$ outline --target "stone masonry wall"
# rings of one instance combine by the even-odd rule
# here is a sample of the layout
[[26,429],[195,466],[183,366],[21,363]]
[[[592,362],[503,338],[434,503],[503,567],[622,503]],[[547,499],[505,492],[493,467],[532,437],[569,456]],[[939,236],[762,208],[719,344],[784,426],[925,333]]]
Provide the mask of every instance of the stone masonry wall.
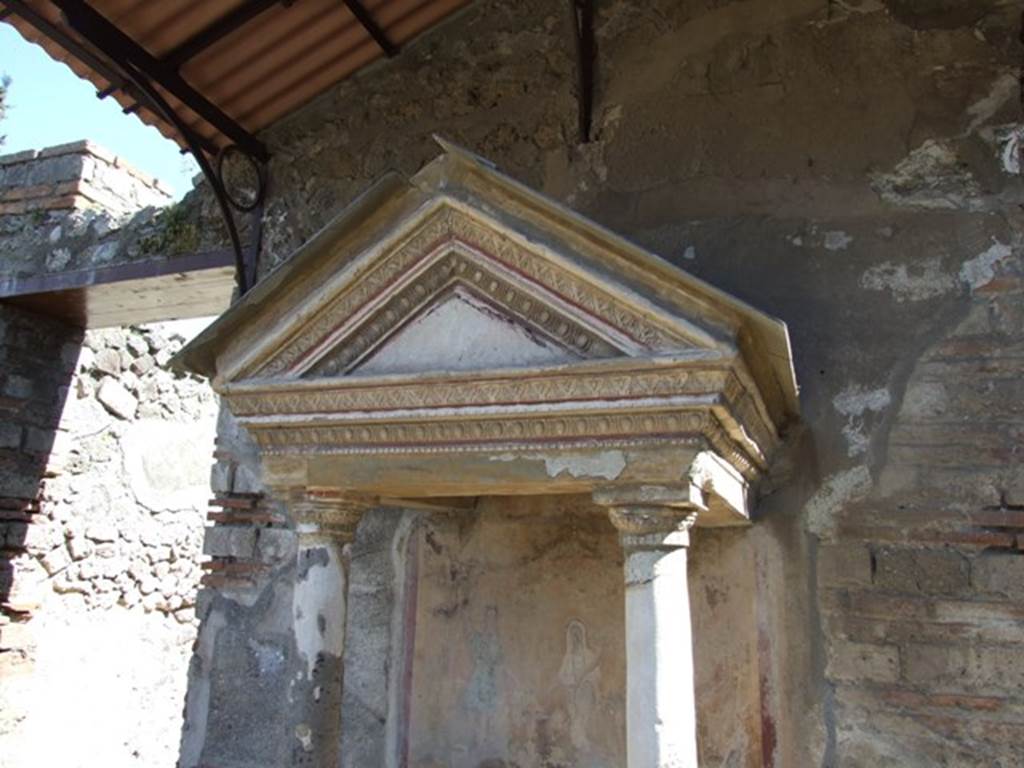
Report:
[[77,360],[82,331],[11,307],[0,305],[0,460],[0,573],[0,607],[5,621],[32,608],[37,601],[28,582],[16,577],[16,568],[39,568],[35,559],[24,555],[28,527],[39,513],[38,494]]
[[[187,662],[195,631],[195,604],[217,403],[206,383],[168,373],[164,367],[195,324],[170,324],[86,332],[80,352],[75,344],[65,348],[75,370],[52,443],[38,447],[45,470],[27,514],[1,524],[13,567],[14,609],[0,629],[4,683],[0,688],[0,748],[6,765],[173,765],[176,758]],[[23,447],[33,448],[34,428],[26,428]]]
[[[759,500],[750,561],[757,567],[763,765],[862,768],[948,765],[1008,768],[1023,763],[1020,584],[1022,379],[1021,218],[1019,63],[1020,3],[1009,0],[715,0],[609,0],[596,4],[598,58],[593,140],[582,144],[577,137],[574,52],[568,15],[557,3],[480,1],[390,60],[345,82],[267,132],[273,189],[265,218],[263,270],[282,260],[389,168],[412,173],[439,152],[430,135],[437,132],[487,157],[505,171],[790,324],[804,413]],[[253,593],[207,593],[198,655],[193,663],[182,764],[193,768],[202,753],[237,756],[237,766],[271,765],[263,756],[297,743],[283,715],[259,735],[266,750],[232,750],[240,721],[224,711],[209,720],[204,697],[229,693],[228,673],[264,658],[241,638],[258,636],[261,649],[284,648],[290,571]],[[385,716],[375,709],[376,721],[349,719],[345,738],[365,747]],[[710,614],[700,632],[730,632]],[[274,674],[293,675],[287,653]]]
[[[103,148],[86,140],[38,150],[31,150],[0,156],[0,293],[16,285],[19,280],[70,271],[100,269],[126,263],[192,253],[218,243],[218,238],[226,237],[211,196],[195,195],[171,206],[171,191],[159,181],[147,176]],[[244,231],[246,219],[240,222]]]
[[[3,765],[172,765],[176,759],[187,662],[195,631],[195,602],[218,403],[205,382],[167,372],[166,363],[203,321],[84,331],[0,303],[0,752]],[[23,276],[105,266],[125,251],[147,256],[174,239],[168,190],[96,145],[86,141],[0,157],[0,284],[7,290]]]
[[158,181],[133,168],[120,158],[89,141],[79,141],[38,150],[28,150],[0,157],[0,215],[9,216],[39,211],[65,209],[99,209],[116,220],[146,207],[167,205],[172,191]]
[[[1018,600],[1024,588],[1024,475],[1021,471],[1024,423],[1024,387],[1019,379],[1024,350],[1024,271],[1019,259],[1000,264],[968,265],[971,298],[966,313],[952,322],[940,339],[928,344],[910,371],[901,400],[888,417],[888,456],[876,479],[856,468],[833,476],[812,502],[812,510],[831,513],[812,518],[812,529],[821,542],[817,551],[819,597],[828,649],[826,675],[834,691],[837,749],[851,765],[897,765],[910,753],[918,764],[1013,766],[1024,760],[1024,675],[1021,671],[1024,610]],[[882,394],[866,396],[877,405]]]

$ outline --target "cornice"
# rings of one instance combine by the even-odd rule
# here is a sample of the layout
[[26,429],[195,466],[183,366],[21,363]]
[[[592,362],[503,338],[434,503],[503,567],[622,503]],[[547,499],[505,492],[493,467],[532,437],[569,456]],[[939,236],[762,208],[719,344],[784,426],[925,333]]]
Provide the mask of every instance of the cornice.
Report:
[[765,465],[778,440],[774,427],[765,416],[737,358],[707,354],[688,359],[623,359],[545,369],[511,370],[430,377],[325,378],[314,381],[269,380],[224,387],[221,391],[236,418],[271,452],[303,451],[344,453],[448,452],[534,446],[565,446],[595,443],[620,446],[648,442],[667,443],[704,438],[728,454],[738,470],[749,476]]
[[347,280],[312,316],[310,320],[268,352],[254,355],[232,378],[302,376],[309,372],[341,374],[446,287],[457,282],[474,290],[584,357],[606,357],[618,352],[637,356],[715,345],[720,342],[687,321],[657,309],[625,289],[578,268],[574,269],[554,258],[542,256],[469,211],[445,203],[428,213],[410,235],[385,252],[373,254],[358,272],[358,279]]

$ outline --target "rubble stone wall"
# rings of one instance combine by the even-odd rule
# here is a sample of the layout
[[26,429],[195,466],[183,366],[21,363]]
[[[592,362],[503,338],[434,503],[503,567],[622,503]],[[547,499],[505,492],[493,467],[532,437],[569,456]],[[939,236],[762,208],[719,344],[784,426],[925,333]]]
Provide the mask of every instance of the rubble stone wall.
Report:
[[[173,323],[85,332],[81,348],[70,341],[62,351],[74,372],[69,378],[63,409],[47,430],[25,425],[21,438],[21,452],[35,450],[41,473],[25,482],[23,515],[0,523],[15,592],[9,596],[0,633],[0,660],[6,670],[0,692],[0,749],[7,765],[173,765],[176,761],[188,658],[195,635],[195,602],[218,402],[204,381],[170,374],[164,367],[195,324]],[[36,334],[40,353],[54,349]],[[21,384],[10,374],[7,389]],[[62,738],[49,736],[57,728]]]
[[189,624],[198,580],[198,558],[208,493],[208,474],[212,454],[217,402],[205,382],[168,373],[163,367],[184,338],[170,327],[158,325],[138,328],[87,331],[42,488],[41,508],[50,523],[39,526],[40,548],[52,547],[44,564],[55,590],[70,597],[80,595],[87,607],[104,608],[118,605],[168,613]]
[[15,564],[25,565],[30,561],[22,556],[30,524],[39,512],[38,494],[77,361],[82,332],[55,321],[0,304],[0,487],[0,600],[5,614],[31,609],[34,599],[27,582],[15,581]]
[[[197,252],[213,245],[226,236],[211,197],[198,195],[171,205],[172,192],[159,181],[145,175],[105,149],[89,141],[80,141],[39,150],[31,150],[0,156],[0,293],[6,293],[21,281],[60,273],[97,270],[134,262]],[[243,216],[240,224],[243,232],[247,223]]]

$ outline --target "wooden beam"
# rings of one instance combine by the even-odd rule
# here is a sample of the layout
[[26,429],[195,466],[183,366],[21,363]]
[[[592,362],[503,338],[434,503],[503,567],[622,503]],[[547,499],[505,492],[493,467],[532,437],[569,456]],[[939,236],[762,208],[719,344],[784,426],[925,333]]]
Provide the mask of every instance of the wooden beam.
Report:
[[0,299],[35,294],[43,294],[95,285],[160,276],[234,265],[234,250],[225,248],[170,257],[159,257],[92,269],[72,270],[22,277],[0,277]]
[[24,279],[10,278],[0,280],[0,302],[14,305],[79,327],[94,328],[219,314],[229,306],[234,287],[234,253],[229,248],[171,258],[161,258],[90,270],[77,270],[29,277]]
[[50,294],[37,294],[6,299],[0,301],[80,328],[101,328],[218,315],[229,307],[234,288],[234,267],[226,267],[70,289]]
[[401,50],[387,36],[385,32],[378,24],[360,0],[344,0],[345,4],[353,15],[371,36],[388,57],[395,57]]
[[239,124],[185,81],[174,67],[158,59],[82,0],[51,0],[65,14],[71,27],[90,43],[114,62],[124,62],[132,67],[148,80],[159,86],[251,155],[263,161],[269,157],[266,147]]
[[283,1],[281,0],[248,0],[212,23],[162,56],[161,60],[176,69],[225,37],[235,31],[260,14]]

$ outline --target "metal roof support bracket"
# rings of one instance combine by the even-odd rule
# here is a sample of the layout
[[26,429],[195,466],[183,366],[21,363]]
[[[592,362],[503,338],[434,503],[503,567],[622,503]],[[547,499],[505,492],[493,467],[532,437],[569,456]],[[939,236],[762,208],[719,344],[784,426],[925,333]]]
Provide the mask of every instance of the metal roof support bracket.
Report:
[[593,0],[569,0],[577,58],[578,86],[578,115],[579,139],[581,143],[589,143],[592,123],[594,80],[594,72],[596,59],[593,23]]
[[82,0],[51,0],[64,13],[71,27],[112,61],[120,63],[124,62],[145,76],[147,80],[158,85],[252,156],[264,162],[269,156],[265,145],[253,136],[234,120],[187,83],[175,68],[152,55]]
[[[103,99],[119,88],[135,99],[122,110],[127,114],[138,111],[143,106],[166,119],[180,134],[210,185],[227,228],[235,259],[238,294],[243,296],[255,282],[261,234],[264,188],[266,183],[264,162],[268,155],[265,146],[184,82],[182,78],[165,63],[153,57],[81,0],[54,0],[54,4],[64,12],[70,25],[91,45],[113,62],[108,63],[56,27],[21,0],[3,0],[5,8],[16,14],[104,76],[111,84],[96,94]],[[191,128],[168,103],[156,85],[162,87],[237,143],[221,150],[221,159],[227,150],[237,150],[256,167],[258,182],[252,205],[246,206],[229,195],[221,174],[221,162],[215,169],[207,155],[217,154],[217,148]],[[233,207],[253,215],[253,241],[248,249],[243,249],[232,211]],[[187,98],[190,91],[199,102]]]
[[247,265],[247,260],[231,210],[231,205],[222,182],[199,145],[195,134],[173,110],[155,87],[140,73],[133,73],[130,66],[125,66],[126,74],[157,106],[165,118],[172,123],[185,139],[202,172],[210,185],[227,228],[235,256],[236,276],[239,296],[244,295],[250,286],[249,277],[250,270]]

